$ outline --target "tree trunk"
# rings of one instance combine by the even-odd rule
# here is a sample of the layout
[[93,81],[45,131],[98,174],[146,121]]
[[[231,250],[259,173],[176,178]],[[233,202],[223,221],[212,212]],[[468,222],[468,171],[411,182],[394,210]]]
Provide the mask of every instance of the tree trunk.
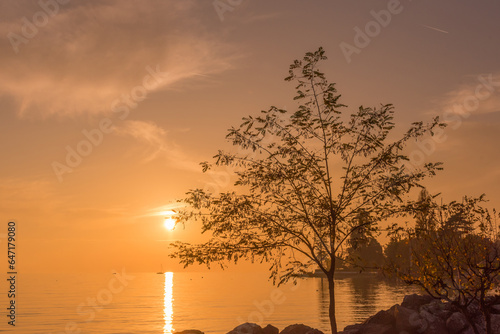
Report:
[[481,296],[481,311],[485,319],[486,329],[486,333],[489,334],[493,334],[492,330],[491,321],[491,316],[487,306],[485,305],[484,298],[485,297]]
[[331,329],[332,334],[337,334],[337,327],[335,311],[335,299],[334,290],[335,292],[334,274],[332,273],[327,275],[329,291],[329,299],[330,297],[329,306],[329,314]]
[[485,319],[486,329],[486,333],[488,334],[492,334],[491,320],[491,316],[488,307],[485,302],[486,296],[486,290],[487,290],[484,283],[482,283],[481,286],[480,301],[480,305],[481,311]]
[[482,313],[484,313],[486,324],[486,333],[489,334],[493,334],[491,323],[491,316],[489,311],[487,310],[486,310]]
[[475,334],[480,334],[480,333],[473,318],[469,313],[468,308],[467,306],[461,306],[459,307],[462,314],[464,315],[471,326]]

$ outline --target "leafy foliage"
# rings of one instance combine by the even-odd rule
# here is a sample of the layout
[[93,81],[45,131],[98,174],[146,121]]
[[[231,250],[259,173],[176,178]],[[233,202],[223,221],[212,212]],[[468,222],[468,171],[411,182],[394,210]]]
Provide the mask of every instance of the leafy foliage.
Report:
[[405,239],[410,246],[411,264],[404,267],[394,262],[392,271],[409,284],[419,286],[434,298],[447,300],[457,307],[469,320],[475,331],[479,331],[472,320],[471,305],[478,305],[488,329],[487,333],[491,333],[489,310],[489,303],[488,294],[499,287],[500,281],[500,240],[496,223],[497,212],[493,210],[493,215],[480,204],[485,200],[483,196],[476,198],[465,197],[462,203],[454,202],[440,206],[425,196],[421,196],[421,202],[418,206],[426,205],[426,217],[433,220],[428,224],[418,219],[422,219],[422,215],[417,216],[417,229],[410,229],[406,231],[411,239]]

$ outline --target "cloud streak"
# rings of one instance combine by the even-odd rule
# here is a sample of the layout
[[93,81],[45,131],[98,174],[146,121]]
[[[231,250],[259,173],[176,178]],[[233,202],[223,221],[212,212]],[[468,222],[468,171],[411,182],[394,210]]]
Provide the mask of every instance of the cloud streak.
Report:
[[447,34],[450,32],[440,29],[430,26],[422,24],[423,27],[436,31]]

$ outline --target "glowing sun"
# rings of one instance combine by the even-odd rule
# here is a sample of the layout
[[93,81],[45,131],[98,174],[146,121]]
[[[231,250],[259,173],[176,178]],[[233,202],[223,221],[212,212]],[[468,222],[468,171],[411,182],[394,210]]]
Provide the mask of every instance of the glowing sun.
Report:
[[172,211],[173,212],[169,212],[170,215],[165,217],[164,222],[164,227],[168,230],[173,230],[175,227],[176,223],[176,219],[175,219],[171,216],[176,213]]
[[164,223],[164,227],[168,230],[173,230],[175,227],[175,223],[176,223],[175,219],[171,218],[165,218]]

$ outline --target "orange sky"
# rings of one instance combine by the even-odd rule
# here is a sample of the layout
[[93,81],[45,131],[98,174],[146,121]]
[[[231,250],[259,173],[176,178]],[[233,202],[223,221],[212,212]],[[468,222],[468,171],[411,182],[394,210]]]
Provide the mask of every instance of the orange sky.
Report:
[[[229,189],[223,175],[203,175],[198,165],[227,145],[224,139],[227,128],[239,124],[241,117],[275,106],[293,109],[293,86],[283,81],[292,60],[323,45],[329,58],[323,69],[343,94],[343,103],[353,107],[394,103],[398,128],[403,131],[413,121],[430,120],[433,115],[444,116],[450,124],[440,142],[413,148],[414,158],[445,162],[445,170],[429,184],[431,192],[442,192],[445,201],[485,193],[493,206],[499,207],[500,89],[500,71],[498,39],[500,6],[497,2],[415,1],[219,1],[123,0],[89,1],[5,1],[0,4],[0,137],[0,227],[6,231],[9,219],[18,221],[19,270],[29,272],[110,270],[125,267],[130,271],[158,271],[161,262],[167,271],[181,268],[167,257],[169,240],[199,241],[199,230],[193,225],[170,232],[165,230],[158,212],[169,207],[189,189],[215,183],[220,190]],[[82,152],[79,158],[67,152]]]

